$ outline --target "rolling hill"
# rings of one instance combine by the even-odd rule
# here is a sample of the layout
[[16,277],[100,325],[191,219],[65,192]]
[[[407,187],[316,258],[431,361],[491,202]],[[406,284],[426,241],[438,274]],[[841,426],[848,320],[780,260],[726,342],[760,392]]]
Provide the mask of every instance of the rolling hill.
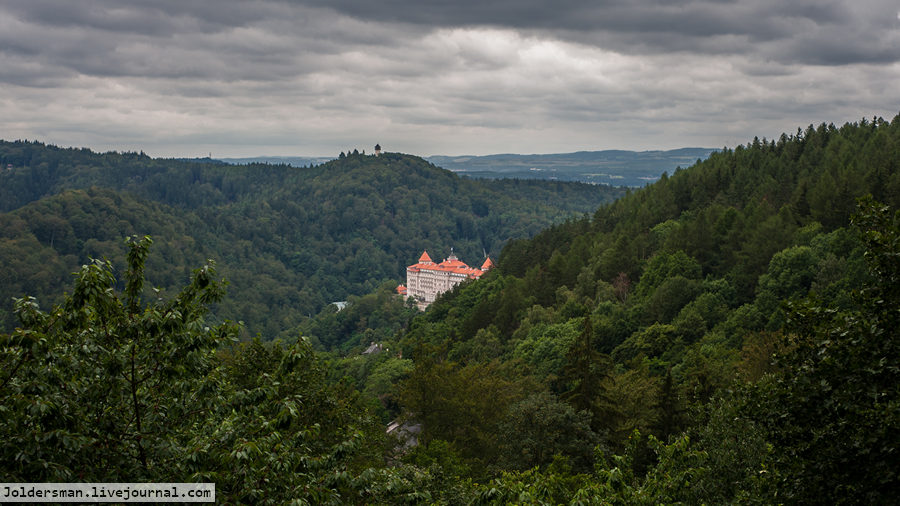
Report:
[[571,153],[530,155],[516,154],[503,154],[480,156],[433,156],[426,158],[431,162],[465,176],[475,178],[511,178],[573,181],[620,186],[640,187],[657,180],[665,172],[672,173],[679,167],[684,168],[706,158],[717,150],[704,148],[682,148],[668,151],[644,151],[640,152],[621,150],[585,151]]
[[43,299],[67,286],[66,274],[93,257],[119,258],[125,236],[154,234],[158,248],[167,248],[167,266],[155,281],[164,289],[179,284],[200,258],[213,258],[240,298],[227,299],[215,309],[218,317],[245,320],[248,331],[269,337],[292,335],[298,323],[330,302],[368,293],[385,281],[402,281],[406,267],[426,248],[438,255],[453,248],[464,258],[474,262],[486,252],[497,255],[507,239],[532,235],[543,227],[593,210],[599,205],[623,194],[623,190],[591,185],[528,181],[475,181],[464,179],[414,156],[390,153],[380,156],[351,155],[311,168],[261,164],[238,166],[179,160],[154,159],[139,153],[95,153],[85,149],[64,149],[33,142],[0,142],[0,164],[11,169],[0,171],[0,202],[4,261],[0,270],[3,326],[11,327],[10,299],[27,293]]

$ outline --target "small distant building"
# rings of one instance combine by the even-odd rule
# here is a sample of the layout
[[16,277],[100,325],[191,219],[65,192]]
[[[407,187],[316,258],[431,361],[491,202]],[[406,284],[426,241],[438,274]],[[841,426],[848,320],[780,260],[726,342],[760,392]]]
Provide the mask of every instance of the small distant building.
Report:
[[380,156],[382,149],[380,145],[381,144],[376,144],[374,148],[375,157],[376,156]]
[[495,265],[488,256],[480,268],[473,268],[461,261],[451,250],[451,254],[442,263],[434,263],[426,251],[420,256],[418,263],[407,267],[407,286],[399,285],[396,292],[415,299],[420,309],[424,309],[433,302],[441,294],[468,279],[478,279]]
[[367,355],[378,354],[384,351],[383,345],[380,343],[371,342],[370,346],[366,350],[362,352],[363,355]]

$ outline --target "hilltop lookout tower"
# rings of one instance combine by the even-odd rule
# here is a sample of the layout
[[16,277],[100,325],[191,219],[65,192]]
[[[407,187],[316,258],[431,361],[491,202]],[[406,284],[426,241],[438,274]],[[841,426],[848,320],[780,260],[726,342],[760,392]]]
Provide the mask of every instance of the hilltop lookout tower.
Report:
[[381,144],[376,144],[374,148],[375,157],[376,156],[380,156],[382,149],[380,145]]

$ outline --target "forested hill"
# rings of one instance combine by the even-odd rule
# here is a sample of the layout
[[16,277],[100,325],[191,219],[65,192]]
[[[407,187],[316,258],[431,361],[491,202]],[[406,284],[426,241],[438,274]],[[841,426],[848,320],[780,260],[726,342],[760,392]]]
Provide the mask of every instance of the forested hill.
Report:
[[[889,122],[879,119],[841,126],[824,125],[710,154],[709,158],[599,209],[592,217],[551,227],[532,238],[512,241],[504,247],[498,269],[478,282],[456,288],[412,321],[401,342],[416,362],[399,401],[424,424],[422,441],[447,441],[472,469],[545,467],[547,475],[525,477],[508,491],[529,482],[558,483],[553,455],[563,455],[586,473],[596,461],[572,441],[595,441],[614,452],[631,452],[631,459],[617,462],[634,494],[650,502],[725,503],[769,493],[775,502],[876,502],[897,492],[896,446],[900,433],[897,331],[898,216],[886,209],[900,210],[900,115]],[[632,431],[661,438],[690,437],[669,449],[638,444]],[[661,463],[655,471],[646,469],[653,447]],[[888,206],[868,202],[858,208],[857,198],[868,195]],[[744,393],[722,401],[733,388]]]
[[[806,293],[812,286],[822,291],[837,282],[847,287],[860,279],[846,270],[862,260],[850,254],[857,244],[847,230],[858,197],[868,194],[894,207],[900,206],[900,118],[889,123],[882,120],[842,126],[822,125],[769,141],[761,140],[711,154],[710,158],[598,209],[592,218],[572,221],[546,229],[533,238],[511,241],[503,250],[495,280],[466,288],[458,296],[473,303],[471,316],[461,323],[473,332],[483,328],[507,340],[519,329],[528,328],[528,313],[534,305],[583,314],[586,310],[602,320],[612,318],[621,324],[614,337],[599,332],[610,352],[632,333],[653,323],[670,324],[694,299],[713,297],[725,312],[714,318],[708,313],[701,328],[711,330],[735,309],[760,318],[775,318],[777,300]],[[795,255],[817,263],[777,281],[771,277],[784,274],[773,270],[803,264]],[[450,296],[423,320],[441,320],[442,306],[461,302]],[[761,295],[767,305],[762,313],[754,311]],[[779,328],[775,319],[771,325],[754,324],[754,329]],[[766,286],[776,292],[763,293]],[[469,299],[477,291],[483,295]]]
[[122,258],[125,236],[152,234],[164,257],[149,281],[164,289],[182,284],[193,266],[204,258],[216,259],[234,294],[214,308],[217,317],[245,320],[248,331],[269,338],[292,333],[300,320],[328,303],[371,292],[383,282],[403,280],[405,268],[426,248],[437,256],[454,248],[464,260],[479,263],[485,251],[496,256],[507,239],[528,236],[553,223],[596,210],[599,205],[623,194],[623,190],[600,186],[526,181],[475,181],[462,179],[415,156],[388,153],[378,157],[353,154],[312,168],[260,164],[243,166],[152,158],[138,153],[95,153],[85,149],[64,149],[35,142],[0,142],[0,322],[3,328],[12,328],[11,298],[30,294],[47,306],[72,283],[68,274],[92,257]]
[[[6,482],[214,482],[219,502],[346,504],[895,504],[900,485],[900,116],[841,126],[824,125],[726,150],[600,208],[592,216],[567,221],[503,246],[498,267],[476,281],[461,284],[416,316],[385,284],[340,312],[323,312],[303,325],[332,352],[315,354],[311,340],[237,343],[236,326],[214,323],[226,313],[265,330],[291,327],[303,299],[326,291],[335,271],[348,283],[356,270],[374,272],[385,254],[431,234],[481,248],[486,226],[510,237],[566,213],[553,200],[591,200],[594,188],[502,182],[488,187],[461,180],[413,157],[392,155],[377,159],[353,156],[306,170],[172,164],[172,178],[185,184],[164,201],[166,162],[128,155],[148,170],[138,179],[124,169],[115,188],[65,189],[60,181],[117,181],[116,170],[85,165],[55,179],[47,196],[0,215],[0,287],[36,264],[22,290],[55,286],[68,262],[118,246],[127,251],[125,262],[83,266],[63,303],[43,312],[29,299],[16,304],[21,327],[0,337],[0,473]],[[217,273],[210,265],[198,270],[177,294],[142,293],[143,278],[187,277],[184,264],[199,265],[192,255],[218,255],[232,295],[210,319],[205,307],[223,296]],[[0,181],[42,191],[31,179],[57,170],[34,171],[26,164],[4,174]],[[158,239],[121,242],[122,236],[147,230]],[[383,345],[361,354],[369,336]]]

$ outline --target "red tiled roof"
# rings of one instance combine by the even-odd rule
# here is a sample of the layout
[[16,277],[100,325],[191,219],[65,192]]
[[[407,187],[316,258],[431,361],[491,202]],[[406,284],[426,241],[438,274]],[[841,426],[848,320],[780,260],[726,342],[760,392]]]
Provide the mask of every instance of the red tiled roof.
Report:
[[398,294],[403,295],[407,295],[407,286],[406,288],[403,284],[399,284],[395,289]]
[[463,262],[454,257],[445,260],[439,264],[435,264],[425,252],[420,258],[419,263],[407,267],[407,271],[416,272],[427,270],[441,272],[446,272],[464,275],[470,278],[479,278],[483,273],[483,269],[472,268]]
[[452,260],[445,260],[439,265],[445,268],[467,268],[468,266],[463,262],[457,259]]
[[494,265],[490,257],[487,257],[481,267],[481,271],[486,271],[494,267]]

